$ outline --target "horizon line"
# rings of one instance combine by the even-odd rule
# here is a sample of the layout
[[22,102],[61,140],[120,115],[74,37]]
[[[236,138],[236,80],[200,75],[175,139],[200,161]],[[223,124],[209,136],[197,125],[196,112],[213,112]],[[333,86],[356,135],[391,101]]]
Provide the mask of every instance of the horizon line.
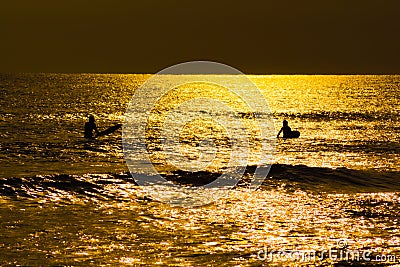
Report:
[[157,75],[155,74],[162,75],[243,75],[249,75],[272,76],[284,76],[293,75],[304,76],[395,76],[400,75],[400,73],[258,73],[260,72],[254,73],[244,73],[240,74],[234,73],[183,73],[179,74],[175,73],[143,73],[139,72],[135,73],[131,72],[16,72],[10,71],[12,72],[6,72],[0,71],[0,74],[72,74],[91,74],[96,75],[94,74],[103,75],[109,74],[116,75]]

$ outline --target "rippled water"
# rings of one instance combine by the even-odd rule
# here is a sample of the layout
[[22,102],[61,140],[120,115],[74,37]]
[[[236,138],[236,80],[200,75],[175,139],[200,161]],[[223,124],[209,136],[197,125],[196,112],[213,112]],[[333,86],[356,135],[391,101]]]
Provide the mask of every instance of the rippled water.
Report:
[[[373,258],[380,255],[394,255],[400,263],[400,237],[398,224],[400,196],[399,176],[400,102],[400,76],[250,76],[251,80],[261,89],[274,116],[277,131],[283,119],[287,119],[291,127],[301,132],[301,138],[294,140],[277,140],[273,167],[268,178],[256,192],[246,190],[245,181],[216,203],[193,209],[173,207],[153,200],[136,186],[127,169],[123,156],[120,132],[100,139],[90,141],[83,139],[82,128],[88,114],[95,114],[99,129],[122,122],[128,103],[134,92],[150,75],[121,75],[1,74],[0,79],[0,146],[2,150],[0,157],[0,226],[3,230],[0,236],[0,265],[102,265],[241,266],[268,264],[280,266],[340,264],[340,260],[324,259],[313,262],[303,262],[276,257],[272,262],[258,258],[259,250],[314,250],[318,253],[338,246],[338,240],[346,239],[351,250],[370,251]],[[215,125],[202,120],[184,128],[181,138],[186,155],[191,158],[198,156],[197,144],[204,136],[213,137],[221,154],[214,166],[202,173],[172,172],[167,177],[190,183],[212,179],[226,162],[229,149],[227,136]],[[172,94],[161,107],[166,109],[175,102],[195,96],[194,89],[189,87],[176,94]],[[237,114],[251,124],[252,114],[244,109]],[[156,164],[160,152],[156,142],[150,142]],[[236,86],[235,77],[223,76]],[[266,116],[265,110],[256,110],[257,115]],[[375,266],[381,263],[375,261],[367,263]],[[256,133],[253,137],[254,144],[258,141]],[[343,267],[355,263],[344,262]]]

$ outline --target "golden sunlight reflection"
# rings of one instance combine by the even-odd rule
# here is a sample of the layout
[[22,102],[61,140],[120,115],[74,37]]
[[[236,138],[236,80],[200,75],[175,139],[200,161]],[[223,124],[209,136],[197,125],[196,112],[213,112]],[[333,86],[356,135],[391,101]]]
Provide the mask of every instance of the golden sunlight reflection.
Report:
[[[118,219],[113,227],[116,234],[126,227],[123,227],[129,220],[129,230],[138,234],[130,237],[124,248],[129,251],[121,260],[144,264],[150,264],[155,258],[131,258],[127,255],[138,253],[143,254],[143,251],[151,247],[152,255],[163,252],[163,262],[176,262],[185,258],[185,254],[180,254],[184,247],[190,246],[191,254],[203,254],[226,253],[230,251],[241,254],[251,253],[249,261],[257,263],[257,250],[267,247],[277,250],[282,249],[314,250],[320,251],[334,247],[339,239],[347,239],[350,247],[354,249],[360,249],[367,247],[379,248],[379,253],[392,253],[391,247],[399,246],[400,240],[397,234],[397,219],[390,222],[383,216],[374,216],[374,214],[383,214],[395,218],[387,208],[395,197],[399,200],[399,196],[395,193],[357,194],[358,195],[332,194],[311,195],[302,191],[291,192],[283,189],[251,192],[241,189],[234,191],[226,198],[219,201],[215,204],[195,209],[171,208],[163,204],[147,202],[142,208],[128,202],[103,205],[98,211],[108,218],[101,220],[105,223],[113,218],[132,218],[128,220]],[[146,244],[137,243],[136,239],[140,240],[140,236],[151,234],[154,240]],[[195,264],[197,259],[188,260],[187,263]],[[118,237],[122,242],[128,233]],[[393,229],[388,231],[377,226],[381,225],[389,229]],[[118,225],[122,225],[120,231]]]
[[[236,113],[232,116],[238,116],[237,120],[241,120],[248,134],[249,141],[252,145],[250,149],[252,157],[251,162],[257,162],[261,146],[260,141],[261,140],[259,127],[253,113],[249,110],[248,106],[241,98],[225,88],[217,84],[200,82],[184,84],[169,91],[157,101],[148,119],[146,135],[148,150],[151,154],[152,162],[165,167],[169,165],[163,156],[156,151],[162,151],[161,132],[168,113],[177,108],[179,105],[192,99],[214,99],[228,106]],[[190,159],[195,159],[199,158],[198,145],[203,140],[212,139],[216,146],[218,151],[214,162],[205,170],[212,171],[217,171],[226,167],[230,159],[230,149],[231,141],[226,129],[221,125],[206,116],[198,118],[194,117],[181,130],[179,137],[183,154]],[[229,114],[216,114],[220,116],[229,116]],[[190,114],[191,110],[185,110],[186,113]],[[174,169],[171,165],[168,169]],[[214,110],[218,111],[217,106]]]
[[[272,262],[258,258],[260,251],[312,250],[318,253],[339,247],[339,241],[347,243],[340,251],[347,249],[371,252],[371,257],[394,254],[400,261],[400,192],[399,179],[400,163],[399,76],[282,75],[250,76],[267,100],[275,128],[273,136],[262,136],[257,121],[258,116],[269,118],[266,106],[251,111],[245,101],[225,88],[211,83],[188,83],[174,88],[160,98],[148,114],[146,137],[147,150],[155,167],[173,181],[184,176],[202,181],[217,176],[229,166],[238,132],[246,132],[247,141],[240,148],[249,146],[248,165],[257,163],[263,140],[276,142],[271,171],[260,187],[253,191],[248,190],[248,181],[254,166],[247,166],[243,180],[223,197],[205,206],[189,209],[171,206],[161,202],[138,186],[127,169],[120,132],[92,140],[83,139],[82,129],[89,113],[93,113],[100,131],[124,121],[126,108],[135,91],[150,75],[63,75],[27,74],[13,77],[24,85],[7,85],[5,90],[11,104],[5,103],[0,121],[3,139],[0,145],[2,166],[0,208],[0,264],[7,266],[84,266],[88,265],[133,266],[348,266],[395,266],[400,262],[339,262],[326,257],[310,262],[289,261],[278,257]],[[203,172],[190,170],[176,171],[162,152],[166,146],[163,124],[171,123],[169,118],[175,118],[180,128],[177,145],[168,152],[190,162],[209,157]],[[228,108],[212,116],[197,106],[191,106],[191,99],[215,99]],[[291,129],[302,133],[298,139],[275,138],[284,120],[288,120]],[[134,110],[133,121],[141,114],[145,99],[153,97],[150,89]],[[216,75],[241,89],[235,75]],[[222,123],[237,117],[241,124],[233,130]],[[142,146],[133,138],[133,149]],[[211,200],[217,194],[210,190]]]

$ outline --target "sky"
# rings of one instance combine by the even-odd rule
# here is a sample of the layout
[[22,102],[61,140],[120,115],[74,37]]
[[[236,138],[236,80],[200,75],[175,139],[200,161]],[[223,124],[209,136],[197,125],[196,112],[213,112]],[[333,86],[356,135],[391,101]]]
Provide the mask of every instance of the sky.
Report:
[[197,60],[206,60],[224,63],[248,74],[389,74],[400,73],[400,0],[312,0],[308,1],[270,0],[245,1],[207,0],[92,0],[15,0],[0,2],[0,72],[125,73],[155,73],[174,64]]

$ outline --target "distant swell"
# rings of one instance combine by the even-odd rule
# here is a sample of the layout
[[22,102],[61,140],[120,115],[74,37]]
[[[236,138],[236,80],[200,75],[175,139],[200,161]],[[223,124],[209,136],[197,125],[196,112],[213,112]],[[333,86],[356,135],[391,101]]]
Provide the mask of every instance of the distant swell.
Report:
[[[355,170],[343,168],[333,169],[329,168],[311,167],[300,165],[294,166],[290,165],[274,164],[271,169],[261,188],[264,190],[268,190],[279,187],[284,188],[290,191],[301,190],[317,193],[321,192],[336,193],[379,192],[396,192],[400,191],[400,172],[386,172]],[[115,185],[124,185],[120,187],[126,189],[128,185],[135,187],[136,183],[129,173],[123,173],[119,174],[87,174],[82,176],[61,174],[57,175],[50,175],[19,178],[0,178],[0,196],[16,197],[41,198],[49,195],[68,196],[70,195],[87,197],[99,199],[118,199],[120,198],[115,189]],[[165,175],[165,178],[175,183],[185,185],[197,186],[209,183],[218,178],[221,173],[176,171]],[[242,179],[237,186],[242,187],[248,184],[251,176],[255,170],[255,166],[248,166]],[[114,191],[109,189],[114,187]]]
[[320,121],[327,120],[346,120],[369,121],[378,121],[387,120],[391,121],[394,120],[398,120],[397,112],[389,113],[391,112],[376,112],[372,111],[354,112],[329,111],[328,111],[317,111],[319,112],[297,113],[279,113],[274,115],[291,119],[297,118]]
[[343,168],[338,168],[334,169],[330,168],[314,167],[310,167],[303,165],[284,165],[278,164],[272,166],[271,170],[268,176],[270,178],[266,181],[278,181],[287,182],[289,186],[292,185],[305,190],[343,193],[350,192],[389,192],[400,191],[400,172],[385,172],[370,170],[358,170]]

